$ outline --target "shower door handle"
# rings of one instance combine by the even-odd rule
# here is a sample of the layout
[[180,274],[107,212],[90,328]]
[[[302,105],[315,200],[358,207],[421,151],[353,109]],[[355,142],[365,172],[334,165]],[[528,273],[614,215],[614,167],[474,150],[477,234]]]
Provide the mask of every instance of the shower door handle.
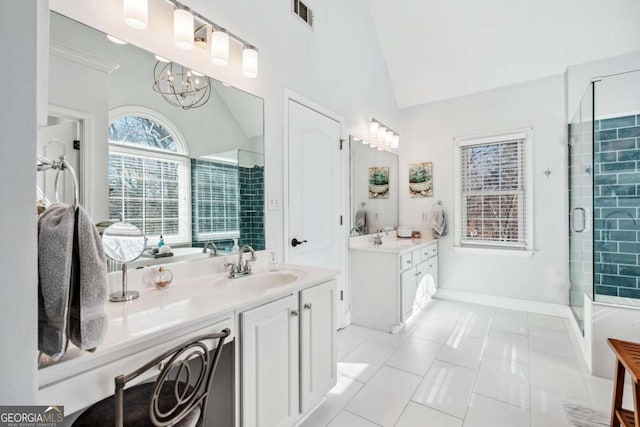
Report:
[[[581,233],[585,231],[586,229],[586,211],[584,208],[580,207],[576,207],[571,210],[570,217],[570,230],[576,233]],[[582,226],[579,230],[575,226],[575,213],[579,211],[581,211],[582,215]]]

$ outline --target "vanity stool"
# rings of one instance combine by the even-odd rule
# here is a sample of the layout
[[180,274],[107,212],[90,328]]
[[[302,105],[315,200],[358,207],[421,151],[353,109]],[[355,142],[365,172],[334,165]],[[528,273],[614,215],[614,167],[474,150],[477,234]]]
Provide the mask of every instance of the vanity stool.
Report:
[[[623,426],[625,427],[640,426],[640,389],[638,382],[640,375],[640,344],[609,338],[608,342],[616,357],[616,363],[614,381],[614,390],[610,426],[615,427]],[[622,403],[624,387],[625,370],[628,371],[631,377],[634,397],[634,411],[626,410],[622,408]]]
[[[122,426],[176,426],[185,427],[204,426],[204,421],[211,382],[219,360],[225,340],[230,334],[229,329],[225,329],[219,333],[203,335],[192,339],[160,355],[135,371],[115,378],[115,395],[98,402],[86,409],[73,423],[73,427]],[[143,383],[124,389],[126,383],[155,368],[160,369],[156,381]],[[217,344],[212,356],[205,342],[217,339]]]

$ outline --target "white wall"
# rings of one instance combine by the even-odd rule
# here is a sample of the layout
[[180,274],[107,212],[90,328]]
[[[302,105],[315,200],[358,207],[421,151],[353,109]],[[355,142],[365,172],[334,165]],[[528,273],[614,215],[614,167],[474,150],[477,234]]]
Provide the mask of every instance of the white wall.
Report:
[[0,70],[0,89],[4,95],[11,95],[0,104],[0,127],[2,131],[0,139],[0,198],[3,208],[0,223],[0,256],[2,271],[0,307],[0,335],[3,349],[0,353],[2,380],[0,387],[0,405],[34,403],[37,381],[36,369],[37,347],[37,282],[35,193],[36,179],[35,164],[37,129],[38,124],[46,124],[46,85],[46,81],[37,72],[39,66],[46,70],[48,53],[47,46],[48,21],[47,1],[22,1],[0,0],[0,50],[3,60]]
[[[568,299],[568,279],[566,201],[566,130],[563,75],[551,77],[468,96],[434,103],[401,111],[400,178],[400,223],[425,228],[429,223],[422,222],[422,212],[429,213],[434,202],[441,199],[449,218],[449,234],[439,242],[439,285],[443,288],[537,301],[566,304]],[[453,138],[527,127],[533,128],[534,228],[535,255],[531,257],[508,255],[497,255],[489,250],[484,254],[454,252],[453,246],[454,207]],[[407,167],[409,163],[432,161],[434,174],[434,194],[432,198],[409,198]],[[543,172],[548,166],[552,172],[548,179]]]

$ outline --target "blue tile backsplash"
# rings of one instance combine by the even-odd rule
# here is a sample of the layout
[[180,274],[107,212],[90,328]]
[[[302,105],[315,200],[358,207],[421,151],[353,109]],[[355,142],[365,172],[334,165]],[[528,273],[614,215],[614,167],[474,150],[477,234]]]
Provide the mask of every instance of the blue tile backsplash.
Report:
[[594,143],[594,246],[595,293],[601,295],[640,298],[640,220],[638,216],[640,209],[640,115],[629,115],[601,120],[594,122],[596,139]]

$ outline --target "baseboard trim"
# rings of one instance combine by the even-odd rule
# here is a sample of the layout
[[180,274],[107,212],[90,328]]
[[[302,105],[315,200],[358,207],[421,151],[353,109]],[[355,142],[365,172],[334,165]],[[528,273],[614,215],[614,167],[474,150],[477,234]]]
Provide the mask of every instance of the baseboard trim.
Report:
[[441,299],[486,305],[499,308],[517,310],[566,318],[571,316],[570,308],[564,305],[504,297],[463,291],[441,288],[437,290],[435,297]]

